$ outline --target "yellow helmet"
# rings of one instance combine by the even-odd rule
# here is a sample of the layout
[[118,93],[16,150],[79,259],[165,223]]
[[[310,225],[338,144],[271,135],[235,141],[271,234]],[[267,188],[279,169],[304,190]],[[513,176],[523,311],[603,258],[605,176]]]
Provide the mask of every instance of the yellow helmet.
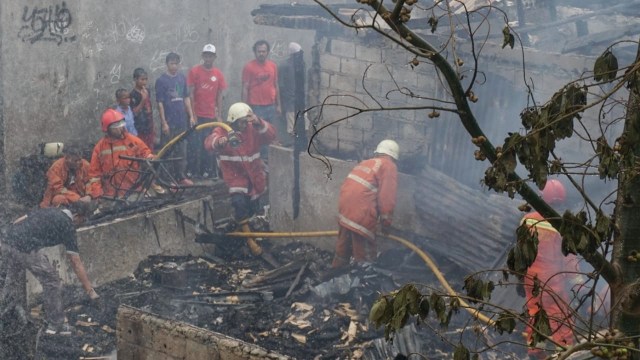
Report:
[[228,113],[227,119],[227,123],[232,124],[237,120],[245,117],[252,113],[252,109],[246,103],[238,102],[230,106]]
[[385,139],[380,142],[377,147],[375,151],[376,154],[385,154],[391,156],[393,159],[398,160],[399,154],[399,148],[398,144],[394,141],[393,140]]

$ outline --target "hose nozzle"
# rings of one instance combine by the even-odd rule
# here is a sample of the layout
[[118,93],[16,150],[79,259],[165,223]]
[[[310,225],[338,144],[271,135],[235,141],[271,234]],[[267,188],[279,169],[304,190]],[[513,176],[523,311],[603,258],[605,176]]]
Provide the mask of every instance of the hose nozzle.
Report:
[[228,132],[228,140],[231,147],[235,148],[239,146],[241,142],[241,141],[238,137],[235,131],[232,131]]

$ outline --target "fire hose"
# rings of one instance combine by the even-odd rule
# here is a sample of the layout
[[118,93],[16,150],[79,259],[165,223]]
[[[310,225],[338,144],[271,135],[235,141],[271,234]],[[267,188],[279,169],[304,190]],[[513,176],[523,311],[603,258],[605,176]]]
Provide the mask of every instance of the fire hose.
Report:
[[[415,253],[424,261],[427,266],[434,274],[449,295],[458,298],[462,307],[474,317],[490,326],[494,326],[495,322],[485,315],[480,313],[478,309],[474,308],[461,298],[459,294],[453,289],[435,263],[427,253],[409,241],[401,237],[389,234],[380,234],[383,236],[399,243],[406,247]],[[232,232],[224,234],[224,236],[237,237],[264,238],[278,238],[301,237],[323,237],[338,236],[338,231],[334,230],[330,231],[290,232]]]
[[[449,295],[458,298],[462,307],[474,317],[490,326],[496,324],[493,320],[479,312],[479,310],[472,307],[465,301],[461,299],[457,292],[453,289],[435,263],[427,253],[404,238],[389,234],[381,234],[384,236],[403,245],[418,255],[433,273]],[[247,232],[249,231],[225,233],[225,236],[238,237],[243,237],[252,240],[256,238],[277,238],[300,237],[318,237],[337,236],[339,232],[333,231],[293,232]],[[157,154],[158,158],[162,158],[171,148],[175,144],[183,140],[194,131],[199,131],[206,128],[221,127],[225,129],[228,133],[229,142],[233,148],[239,144],[239,140],[234,131],[229,125],[222,122],[210,122],[195,126],[181,133],[169,141]],[[250,241],[249,244],[251,246],[254,241]]]
[[[227,131],[228,142],[232,148],[237,148],[241,142],[236,133],[229,125],[223,122],[209,122],[192,127],[176,136],[170,140],[158,151],[157,156],[160,160],[168,153],[175,144],[186,139],[191,133],[208,128],[221,127]],[[270,263],[275,266],[279,265],[275,259],[269,253],[264,253],[262,249],[258,244],[253,237],[246,236],[248,245],[252,253],[257,256],[261,256]],[[248,223],[245,220],[241,225],[243,230],[248,233],[250,231]]]
[[222,122],[208,122],[193,127],[179,134],[167,142],[157,153],[157,157],[161,159],[175,144],[183,140],[193,132],[202,130],[207,128],[220,127],[224,129],[228,132],[228,136],[229,142],[232,147],[237,147],[239,143],[239,139],[237,137],[234,130],[227,124]]

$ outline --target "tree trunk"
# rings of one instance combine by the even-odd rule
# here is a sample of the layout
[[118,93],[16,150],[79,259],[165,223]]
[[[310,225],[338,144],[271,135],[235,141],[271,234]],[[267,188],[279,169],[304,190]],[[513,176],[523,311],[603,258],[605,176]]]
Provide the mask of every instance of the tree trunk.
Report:
[[[612,293],[611,297],[613,326],[620,329],[627,336],[640,336],[640,285],[638,281],[640,273],[640,262],[627,260],[632,253],[640,252],[640,174],[637,169],[640,161],[640,143],[634,141],[640,133],[640,95],[631,88],[627,106],[627,111],[623,136],[627,141],[632,142],[629,152],[623,155],[623,163],[632,164],[632,166],[621,167],[615,213],[615,222],[618,232],[614,238],[614,245],[613,260],[619,271],[619,280],[614,284],[610,284]],[[640,47],[639,47],[635,63],[640,62]]]

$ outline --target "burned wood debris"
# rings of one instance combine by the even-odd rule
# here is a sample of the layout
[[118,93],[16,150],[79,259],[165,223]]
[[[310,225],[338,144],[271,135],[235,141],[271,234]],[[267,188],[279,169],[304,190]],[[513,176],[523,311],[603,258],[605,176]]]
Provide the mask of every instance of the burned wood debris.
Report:
[[[393,291],[407,281],[435,284],[434,278],[414,254],[403,249],[393,249],[384,253],[376,264],[358,265],[337,272],[328,269],[332,255],[307,244],[294,242],[272,246],[268,249],[285,265],[272,270],[265,261],[244,251],[242,247],[230,254],[216,254],[226,259],[222,263],[208,257],[151,257],[140,264],[138,270],[128,278],[100,287],[99,291],[102,296],[102,308],[96,308],[78,300],[83,296],[72,290],[66,291],[66,315],[70,324],[74,326],[74,335],[54,344],[40,343],[39,351],[44,352],[47,359],[64,359],[96,356],[114,351],[116,340],[116,313],[119,305],[126,305],[242,340],[293,358],[302,359],[388,359],[401,352],[419,351],[430,359],[444,359],[451,348],[428,329],[431,325],[421,328],[412,326],[391,344],[384,341],[384,329],[374,329],[368,322],[369,307],[381,292]],[[461,313],[452,321],[449,332],[459,338],[459,330],[465,327],[466,315]],[[462,270],[453,264],[445,263],[440,266],[454,279],[462,279]]]

